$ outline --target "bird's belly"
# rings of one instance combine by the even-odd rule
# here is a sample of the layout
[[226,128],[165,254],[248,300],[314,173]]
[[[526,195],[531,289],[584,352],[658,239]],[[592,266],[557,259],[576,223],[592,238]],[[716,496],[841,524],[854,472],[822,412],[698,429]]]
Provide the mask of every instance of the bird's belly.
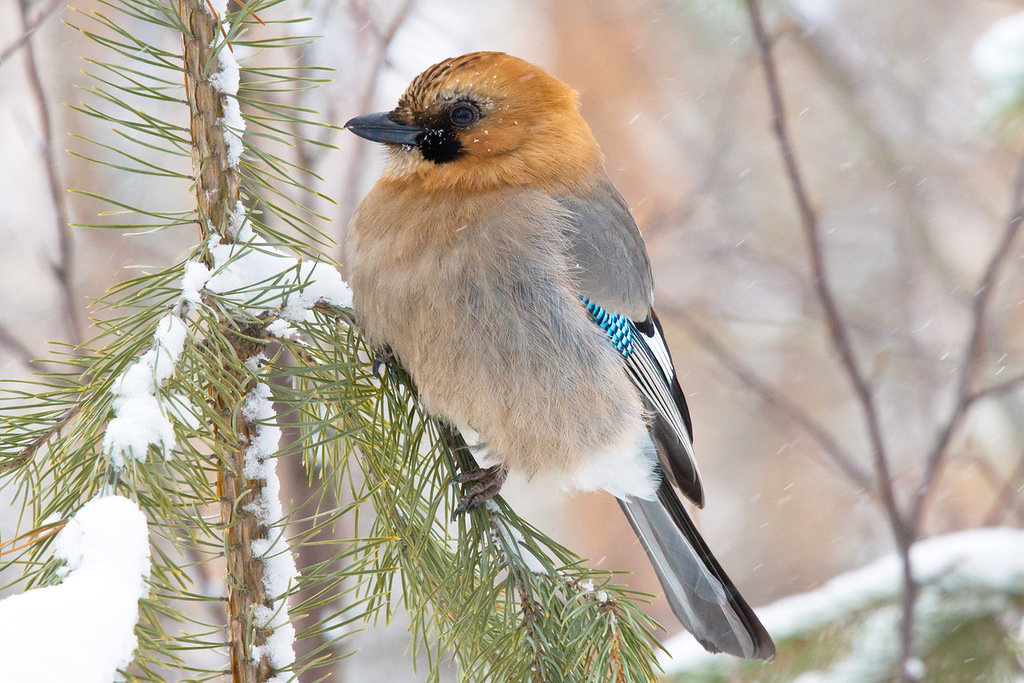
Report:
[[550,477],[567,487],[608,490],[618,494],[642,495],[653,490],[652,463],[654,458],[641,403],[623,371],[617,354],[571,294],[553,296],[550,285],[536,282],[488,292],[480,280],[441,288],[426,286],[417,269],[393,273],[389,287],[355,288],[355,302],[373,339],[390,345],[413,377],[426,410],[457,425],[472,428],[486,446],[489,459],[530,476]]

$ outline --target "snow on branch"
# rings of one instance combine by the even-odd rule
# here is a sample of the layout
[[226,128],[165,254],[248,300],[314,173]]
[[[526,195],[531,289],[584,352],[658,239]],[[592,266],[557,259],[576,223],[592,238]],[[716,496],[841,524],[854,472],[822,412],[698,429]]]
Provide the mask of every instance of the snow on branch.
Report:
[[[1024,596],[1024,531],[1010,528],[986,528],[941,536],[917,542],[911,550],[915,581],[922,587],[922,599],[935,601],[936,610],[941,609],[941,595],[990,594],[1005,596]],[[856,620],[861,613],[897,601],[901,588],[901,564],[896,554],[889,554],[862,568],[840,575],[816,590],[782,599],[757,611],[770,634],[779,642],[809,636],[835,623]],[[715,667],[721,659],[707,653],[688,633],[682,633],[665,642],[666,652],[661,655],[660,664],[668,674],[693,673]],[[898,614],[885,614],[883,609],[876,616],[890,628],[881,628],[877,622],[873,628],[863,629],[865,639],[882,632],[885,647],[896,647],[895,631]],[[875,652],[872,657],[879,659],[879,653]]]
[[35,683],[108,683],[116,678],[116,672],[130,663],[137,643],[134,630],[138,617],[138,600],[146,595],[150,566],[150,552],[146,519],[135,503],[119,495],[90,500],[71,518],[55,539],[54,554],[67,562],[62,584],[32,590],[0,600],[0,678],[6,681],[31,681]]
[[[295,630],[288,617],[286,599],[299,578],[294,558],[284,537],[285,527],[284,513],[280,499],[280,483],[276,473],[276,454],[282,431],[274,422],[276,418],[269,385],[260,382],[247,394],[242,409],[244,418],[250,426],[250,442],[245,454],[245,477],[251,480],[264,480],[264,484],[259,490],[259,495],[245,506],[245,510],[253,514],[261,528],[266,531],[266,538],[255,538],[251,543],[253,556],[264,564],[262,580],[269,604],[256,605],[254,609],[254,625],[267,633],[264,643],[253,647],[252,657],[255,662],[265,658],[278,673],[295,662],[294,648]],[[269,680],[275,683],[283,683],[289,678],[281,673]]]
[[[270,312],[290,321],[301,321],[309,319],[311,307],[320,302],[346,307],[351,305],[351,291],[336,268],[327,263],[299,260],[272,246],[251,229],[243,204],[239,201],[230,219],[231,231],[237,241],[226,243],[217,235],[211,237],[209,247],[213,265],[205,282],[205,289],[220,296],[253,316]],[[188,264],[192,277],[190,285],[194,290],[200,278],[198,271],[203,265],[194,262]]]
[[[209,76],[209,82],[222,97],[221,102],[223,114],[217,121],[217,125],[222,129],[227,149],[227,159],[229,166],[237,168],[240,160],[243,147],[242,138],[245,128],[245,121],[241,113],[237,95],[240,83],[240,73],[239,66],[231,50],[222,46],[218,51],[218,70]],[[229,35],[231,28],[231,23],[224,21],[222,25],[223,35]],[[216,48],[218,40],[216,37],[211,47]]]
[[118,470],[123,469],[126,457],[143,462],[150,446],[155,446],[167,454],[175,445],[175,435],[169,416],[181,414],[169,401],[158,394],[171,376],[183,350],[187,332],[184,322],[173,312],[161,319],[154,334],[154,345],[115,380],[111,388],[115,417],[110,421],[104,437],[103,450],[112,467]]

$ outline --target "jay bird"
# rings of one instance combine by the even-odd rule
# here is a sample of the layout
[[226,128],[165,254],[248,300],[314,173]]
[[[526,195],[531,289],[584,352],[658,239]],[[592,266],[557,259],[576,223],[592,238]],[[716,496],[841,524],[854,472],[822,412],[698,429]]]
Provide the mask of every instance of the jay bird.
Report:
[[352,133],[387,147],[386,169],[353,216],[346,243],[346,260],[355,309],[370,340],[390,350],[410,373],[425,409],[459,428],[468,440],[481,442],[493,467],[459,479],[473,482],[458,510],[497,494],[507,470],[552,478],[566,488],[607,491],[615,496],[651,560],[675,615],[706,649],[747,658],[772,659],[776,650],[769,635],[708,548],[672,487],[700,507],[705,501],[691,443],[691,420],[653,304],[653,281],[648,253],[630,210],[605,173],[601,151],[579,111],[577,92],[535,65],[499,52],[476,52],[441,61],[414,78],[392,111],[356,117],[345,124]]

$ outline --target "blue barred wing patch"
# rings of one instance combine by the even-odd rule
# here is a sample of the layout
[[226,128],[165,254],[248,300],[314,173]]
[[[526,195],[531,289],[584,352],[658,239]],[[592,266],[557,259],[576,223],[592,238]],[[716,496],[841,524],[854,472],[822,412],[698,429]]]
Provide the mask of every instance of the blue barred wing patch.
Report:
[[603,307],[584,296],[580,296],[582,301],[593,320],[606,334],[609,340],[616,349],[624,358],[628,358],[634,351],[634,327],[632,323],[627,317],[620,314],[612,314],[606,311]]

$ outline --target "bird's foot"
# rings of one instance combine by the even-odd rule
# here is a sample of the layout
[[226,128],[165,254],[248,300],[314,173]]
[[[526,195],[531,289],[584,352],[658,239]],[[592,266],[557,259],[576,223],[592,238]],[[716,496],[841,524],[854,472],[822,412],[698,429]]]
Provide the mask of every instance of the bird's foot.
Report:
[[379,375],[382,367],[387,367],[394,378],[394,370],[388,365],[395,357],[393,350],[388,345],[382,345],[376,349],[375,355],[372,367],[372,371],[374,375]]
[[505,466],[501,464],[486,468],[477,468],[460,473],[452,479],[452,485],[472,484],[459,499],[452,513],[453,520],[470,509],[491,499],[499,493],[507,477],[508,471]]

